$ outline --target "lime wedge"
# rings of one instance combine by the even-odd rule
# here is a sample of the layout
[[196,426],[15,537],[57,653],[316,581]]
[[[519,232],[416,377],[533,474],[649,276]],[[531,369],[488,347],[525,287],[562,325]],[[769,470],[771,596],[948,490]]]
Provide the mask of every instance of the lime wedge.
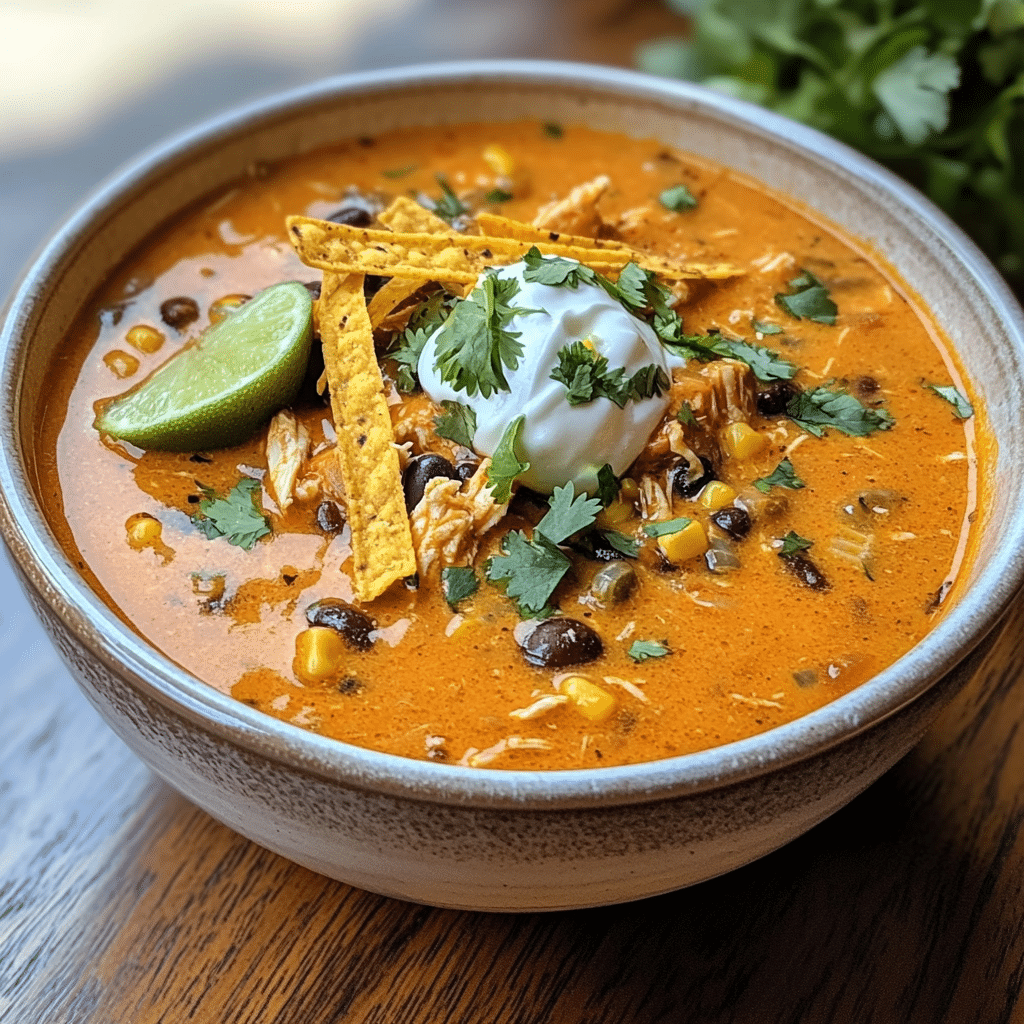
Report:
[[268,418],[293,400],[302,383],[309,356],[312,334],[312,300],[307,288],[295,281],[271,286],[203,333],[198,342],[179,351],[138,386],[103,405],[93,425],[101,432],[145,449],[188,451],[225,447],[245,441]]

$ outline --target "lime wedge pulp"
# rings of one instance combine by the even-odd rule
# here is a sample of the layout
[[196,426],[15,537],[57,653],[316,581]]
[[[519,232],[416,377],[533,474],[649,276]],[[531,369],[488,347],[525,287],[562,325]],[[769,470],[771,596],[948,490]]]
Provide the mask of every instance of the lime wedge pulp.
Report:
[[103,405],[93,425],[101,432],[145,449],[189,451],[226,447],[247,440],[265,420],[293,400],[303,381],[312,339],[312,300],[307,288],[296,282],[286,282],[269,287],[204,332],[197,343],[181,349],[138,386]]

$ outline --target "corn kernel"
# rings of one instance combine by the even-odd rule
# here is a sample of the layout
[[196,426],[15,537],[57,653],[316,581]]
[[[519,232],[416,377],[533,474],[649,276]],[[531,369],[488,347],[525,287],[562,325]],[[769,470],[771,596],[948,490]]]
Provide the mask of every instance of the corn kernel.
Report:
[[722,448],[727,457],[742,459],[750,458],[764,450],[769,444],[768,438],[754,429],[744,422],[735,422],[727,425],[722,432]]
[[516,167],[513,157],[502,146],[495,144],[490,144],[483,151],[483,158],[495,175],[506,177],[511,176]]
[[103,360],[109,369],[120,379],[125,379],[135,374],[139,368],[139,361],[134,355],[116,349],[104,355]]
[[160,543],[162,533],[162,524],[154,517],[146,513],[138,513],[129,517],[125,524],[128,542],[131,547],[137,550]]
[[636,481],[629,477],[624,477],[620,482],[620,498],[634,503],[639,499],[640,493],[639,486]]
[[632,503],[618,498],[598,513],[596,523],[599,528],[615,528],[635,516],[635,509]]
[[701,492],[698,501],[701,506],[711,511],[715,511],[732,504],[737,496],[736,490],[729,485],[721,481],[712,481],[705,486]]
[[223,320],[227,315],[246,302],[250,300],[251,296],[240,293],[233,293],[219,298],[212,303],[208,312],[209,322],[213,324]]
[[338,675],[342,670],[347,654],[344,640],[338,632],[327,627],[313,626],[299,633],[295,642],[296,654],[292,665],[294,674],[302,683],[313,684],[322,682]]
[[569,698],[578,711],[590,721],[599,722],[606,720],[615,710],[616,702],[613,696],[583,676],[569,675],[559,683],[559,691]]
[[143,353],[150,354],[156,352],[162,345],[165,339],[163,334],[159,330],[147,325],[137,325],[129,330],[126,335],[126,341],[135,348]]
[[701,523],[693,519],[689,524],[679,531],[658,537],[657,544],[666,557],[674,563],[681,563],[703,555],[708,549],[708,542],[705,530]]

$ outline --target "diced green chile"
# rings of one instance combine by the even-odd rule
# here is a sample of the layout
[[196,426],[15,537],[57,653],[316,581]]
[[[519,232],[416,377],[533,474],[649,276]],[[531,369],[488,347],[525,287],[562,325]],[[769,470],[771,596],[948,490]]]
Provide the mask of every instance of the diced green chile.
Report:
[[598,571],[593,578],[590,589],[591,594],[599,601],[607,605],[619,604],[626,600],[634,590],[637,584],[637,574],[633,566],[623,561],[613,561]]

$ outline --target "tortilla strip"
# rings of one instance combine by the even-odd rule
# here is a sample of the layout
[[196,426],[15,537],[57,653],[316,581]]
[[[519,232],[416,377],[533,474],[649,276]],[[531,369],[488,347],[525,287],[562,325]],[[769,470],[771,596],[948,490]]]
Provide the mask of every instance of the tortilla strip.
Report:
[[378,215],[378,221],[393,232],[409,234],[415,233],[444,234],[450,233],[450,224],[407,196],[400,196]]
[[550,242],[531,242],[482,236],[454,234],[434,235],[423,233],[407,234],[356,227],[292,215],[287,221],[291,241],[302,261],[309,266],[341,274],[376,274],[381,276],[414,278],[423,281],[455,281],[461,283],[474,283],[486,266],[509,264],[520,259],[534,246],[544,254],[575,260],[609,276],[615,276],[630,259],[669,280],[732,277],[741,273],[740,268],[727,264],[684,264],[627,250],[585,248]]
[[422,280],[412,279],[401,277],[395,277],[386,282],[371,299],[367,308],[373,330],[378,328],[384,319],[388,317],[400,303],[415,293],[424,284]]
[[493,237],[513,239],[530,243],[549,242],[558,243],[582,248],[632,251],[625,243],[609,239],[596,239],[581,235],[573,235],[537,227],[531,224],[488,212],[480,212],[474,220],[484,235]]
[[341,276],[328,271],[323,278],[320,302],[321,335],[337,440],[336,448],[345,489],[353,555],[353,588],[361,601],[372,601],[396,581],[416,572],[416,564],[394,436],[363,293],[363,276],[356,274]]

